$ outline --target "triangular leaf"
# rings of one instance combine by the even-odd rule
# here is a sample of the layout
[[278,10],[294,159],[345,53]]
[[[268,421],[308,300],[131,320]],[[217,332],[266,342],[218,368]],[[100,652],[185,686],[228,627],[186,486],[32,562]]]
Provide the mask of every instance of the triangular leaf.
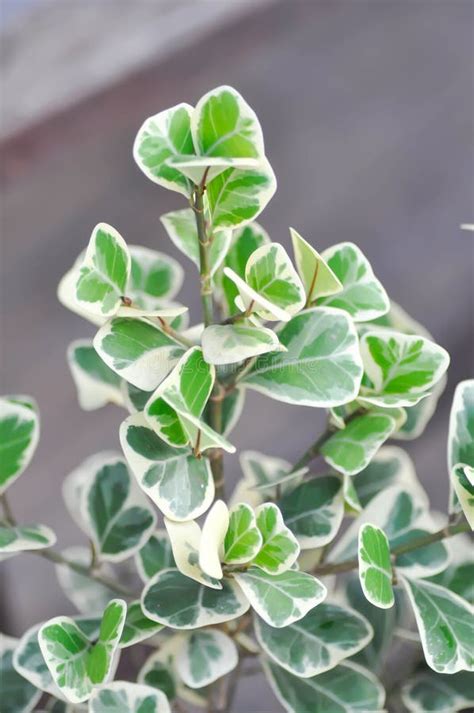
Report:
[[287,348],[287,352],[262,356],[244,379],[245,385],[278,400],[290,403],[318,407],[328,407],[350,402],[358,395],[362,374],[362,366],[355,329],[349,317],[342,311],[330,308],[312,308],[297,315],[277,332],[280,342]]
[[439,673],[452,674],[462,670],[474,671],[474,658],[472,646],[472,624],[474,611],[473,607],[457,595],[443,587],[424,580],[414,580],[403,577],[402,581],[407,592],[414,611],[426,661],[431,668]]
[[365,333],[361,340],[361,352],[366,376],[370,382],[370,386],[364,386],[359,399],[380,406],[400,407],[413,405],[420,401],[441,378],[449,365],[449,355],[442,347],[422,337],[412,336],[389,330]]
[[340,472],[346,475],[355,475],[365,468],[382,444],[388,439],[395,429],[397,422],[389,415],[368,412],[352,420],[342,429],[333,434],[321,447],[321,452],[327,463]]
[[240,454],[240,463],[245,479],[252,488],[265,494],[274,495],[277,491],[284,493],[295,488],[301,481],[304,475],[308,472],[308,468],[300,469],[293,471],[292,466],[288,461],[279,458],[271,457],[255,451],[242,451]]
[[263,538],[257,526],[256,518],[253,509],[248,505],[244,503],[239,503],[233,507],[230,513],[229,525],[225,536],[223,561],[229,564],[243,564],[252,560],[257,554],[262,546]]
[[236,363],[252,357],[270,352],[286,350],[279,342],[277,335],[270,329],[243,324],[233,325],[213,325],[206,328],[202,336],[202,347],[205,360],[210,364],[219,365]]
[[179,521],[197,518],[209,508],[214,497],[214,484],[208,458],[196,459],[188,449],[175,449],[160,439],[150,427],[141,413],[137,413],[126,419],[121,426],[120,433],[121,444],[130,467],[141,487],[166,517]]
[[[265,244],[270,244],[270,239],[266,231],[257,223],[253,222],[245,226],[234,231],[231,244],[225,257],[224,265],[229,268],[243,280],[245,279],[245,268],[251,254],[258,248]],[[222,275],[222,287],[226,300],[228,308],[232,314],[235,312],[235,299],[240,292],[234,282],[225,275]]]
[[334,294],[342,291],[343,287],[340,281],[324,259],[296,230],[290,227],[290,231],[295,259],[296,266],[304,286],[306,295],[306,303],[309,305],[314,302],[317,298]]
[[300,551],[300,547],[297,540],[291,531],[285,524],[279,508],[274,503],[267,503],[258,507],[256,511],[256,518],[257,526],[262,536],[262,546],[252,563],[269,574],[279,574],[286,571],[295,563]]
[[105,223],[100,223],[94,229],[80,268],[75,290],[76,298],[80,306],[90,312],[106,318],[116,313],[125,295],[131,268],[131,257],[125,241],[115,228]]
[[392,485],[398,484],[414,494],[417,500],[428,502],[427,497],[417,478],[413,462],[408,454],[401,448],[394,446],[383,446],[375,455],[366,468],[357,475],[352,481],[361,504],[364,508],[377,494]]
[[131,270],[129,283],[127,287],[127,295],[131,300],[134,306],[149,310],[159,309],[164,306],[164,302],[173,299],[181,288],[184,274],[181,266],[177,261],[165,254],[146,247],[133,245],[129,247],[131,255]]
[[134,143],[133,152],[134,158],[139,167],[150,180],[166,188],[179,192],[187,197],[191,195],[192,187],[190,180],[177,169],[169,164],[169,159],[174,156],[183,155],[191,155],[195,154],[191,133],[191,116],[194,108],[184,102],[146,119],[139,130]]
[[159,573],[148,583],[143,592],[142,599],[142,607],[146,615],[153,620],[176,629],[192,629],[210,626],[238,618],[248,610],[249,605],[246,599],[232,581],[224,579],[222,590],[212,589],[190,579],[175,569],[169,569]]
[[199,101],[193,113],[191,125],[193,140],[198,153],[208,156],[237,157],[251,157],[256,158],[264,155],[264,146],[262,130],[257,117],[255,113],[239,93],[233,88],[229,86],[220,86],[205,94]]
[[274,628],[258,617],[255,618],[255,630],[257,638],[265,653],[272,658],[281,666],[295,675],[304,678],[315,676],[335,667],[344,659],[349,658],[366,646],[373,634],[372,628],[368,622],[354,610],[331,603],[322,603],[299,620],[283,628]]
[[166,530],[157,530],[149,539],[145,544],[135,555],[135,561],[140,578],[145,583],[158,572],[171,567],[176,567],[170,541]]
[[100,329],[94,339],[94,347],[100,357],[113,371],[136,387],[145,391],[153,391],[167,375],[183,354],[185,350],[181,344],[167,334],[156,325],[145,319],[125,317],[119,317],[110,321]]
[[116,599],[109,603],[103,614],[97,643],[92,643],[73,620],[67,617],[58,617],[43,624],[38,634],[38,640],[41,651],[54,681],[69,702],[78,703],[88,700],[94,687],[106,682],[111,672],[119,641],[122,634],[127,608],[123,600]]
[[376,318],[388,311],[390,303],[387,295],[382,285],[375,276],[369,262],[360,249],[352,243],[346,242],[334,246],[324,251],[322,257],[339,280],[343,289],[339,292],[323,299],[324,304],[339,308],[348,312],[355,321],[368,321]]
[[276,190],[276,179],[272,168],[269,162],[264,158],[260,160],[258,168],[247,169],[235,168],[228,168],[207,184],[207,195],[209,207],[210,220],[214,230],[226,228],[234,229],[238,227],[242,227],[256,219],[272,198]]
[[380,713],[385,698],[383,689],[377,679],[367,670],[351,662],[344,662],[332,670],[312,678],[303,679],[292,674],[270,661],[265,664],[265,672],[275,694],[288,713],[355,713],[359,711],[363,713]]
[[325,599],[327,592],[326,587],[312,575],[294,570],[289,570],[277,575],[270,575],[256,567],[251,567],[247,571],[233,574],[236,580],[258,615],[269,625],[278,628],[285,627],[301,619],[312,609]]

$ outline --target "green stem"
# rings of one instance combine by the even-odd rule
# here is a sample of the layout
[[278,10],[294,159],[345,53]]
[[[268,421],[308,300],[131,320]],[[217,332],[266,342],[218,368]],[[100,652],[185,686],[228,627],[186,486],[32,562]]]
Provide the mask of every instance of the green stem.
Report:
[[0,497],[0,501],[3,509],[4,517],[7,524],[13,526],[16,524],[12,511],[9,504],[8,499],[6,494],[2,494]]
[[207,233],[204,209],[204,187],[202,183],[196,188],[192,205],[194,210],[198,237],[200,264],[200,293],[204,319],[204,323],[206,327],[213,323],[214,319],[214,315],[209,250],[211,243]]
[[[404,544],[394,548],[391,553],[393,557],[397,557],[446,539],[456,535],[470,530],[470,525],[466,522],[449,525],[433,533],[428,534],[412,540]],[[317,566],[313,569],[312,573],[317,576],[342,573],[357,569],[359,564],[357,558],[353,558],[337,563],[328,563]]]
[[[200,268],[200,292],[205,327],[214,323],[214,310],[211,273],[210,254],[211,239],[208,234],[204,211],[204,195],[207,172],[201,182],[196,188],[192,205],[195,215],[199,246]],[[222,449],[213,449],[210,454],[209,458],[214,481],[216,497],[220,498],[224,496],[224,476],[223,453]],[[225,394],[222,390],[222,386],[216,381],[210,403],[210,425],[218,433],[222,433],[222,402]]]

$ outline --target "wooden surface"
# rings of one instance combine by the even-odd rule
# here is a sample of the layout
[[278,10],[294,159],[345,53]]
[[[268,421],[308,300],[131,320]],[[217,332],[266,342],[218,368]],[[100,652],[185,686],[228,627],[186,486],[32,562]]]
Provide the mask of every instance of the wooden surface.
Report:
[[[88,240],[93,225],[102,219],[115,225],[127,240],[175,253],[159,225],[159,215],[182,204],[178,197],[148,182],[131,162],[132,138],[145,117],[180,101],[194,102],[209,88],[225,82],[237,87],[257,111],[263,125],[268,155],[278,178],[280,189],[261,219],[273,239],[288,244],[288,225],[294,226],[319,249],[339,241],[352,240],[361,246],[393,299],[427,327],[452,356],[448,387],[423,438],[407,446],[436,508],[445,508],[447,499],[446,442],[449,406],[455,382],[472,374],[473,357],[472,326],[472,234],[460,232],[459,223],[472,220],[473,172],[472,36],[473,2],[463,0],[293,1],[276,4],[205,43],[181,49],[176,55],[8,143],[4,148],[2,319],[2,391],[31,393],[40,401],[43,438],[31,467],[12,489],[12,504],[20,520],[39,519],[55,528],[62,546],[82,542],[82,535],[68,520],[60,497],[63,477],[85,457],[101,449],[119,448],[118,427],[123,414],[113,407],[86,415],[79,410],[65,360],[66,347],[72,339],[93,334],[92,328],[60,307],[55,298],[56,283]],[[324,423],[322,412],[288,406],[251,393],[242,420],[232,439],[238,448],[251,448],[293,460],[312,440]],[[4,563],[3,628],[13,635],[42,618],[72,610],[57,588],[51,565],[29,555]],[[181,298],[192,303],[192,317],[198,318],[196,273],[188,264],[188,276]],[[238,710],[255,709],[252,687],[243,686]],[[238,458],[226,457],[226,469],[233,479],[238,473]],[[270,693],[260,713],[278,711]]]

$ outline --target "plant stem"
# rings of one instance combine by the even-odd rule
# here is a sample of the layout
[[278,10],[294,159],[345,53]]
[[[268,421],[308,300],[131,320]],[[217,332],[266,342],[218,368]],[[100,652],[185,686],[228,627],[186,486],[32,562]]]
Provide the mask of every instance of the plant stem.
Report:
[[[468,532],[471,528],[467,522],[460,523],[446,526],[435,532],[417,538],[397,547],[392,550],[392,556],[397,557],[464,532]],[[316,566],[311,573],[320,576],[347,572],[358,568],[358,558],[353,558],[337,563],[328,563]]]
[[[200,268],[200,293],[205,327],[214,323],[214,310],[210,258],[210,248],[212,241],[208,234],[204,211],[204,200],[205,184],[207,176],[206,171],[200,184],[196,187],[192,205],[195,215],[199,246]],[[223,450],[217,448],[212,450],[209,457],[214,482],[216,498],[220,498],[224,496]],[[210,403],[210,425],[218,433],[222,433],[222,403],[225,395],[222,391],[222,386],[216,381]]]
[[204,323],[206,327],[212,324],[214,320],[214,312],[213,305],[209,250],[211,243],[207,233],[204,211],[204,203],[203,198],[205,188],[202,183],[195,190],[193,205],[195,216],[198,237],[200,264],[200,293],[204,319]]
[[115,580],[92,571],[89,567],[69,560],[65,558],[59,553],[52,549],[31,551],[30,554],[33,554],[56,564],[66,566],[77,573],[90,579],[110,589],[120,595],[131,599],[135,598],[135,593],[122,586]]
[[0,497],[0,501],[2,506],[5,520],[8,525],[15,526],[15,520],[7,498],[6,494],[2,494]]
[[191,340],[187,339],[181,334],[171,327],[167,321],[162,318],[158,318],[162,330],[174,339],[183,345],[184,347],[189,348],[194,346],[194,344]]

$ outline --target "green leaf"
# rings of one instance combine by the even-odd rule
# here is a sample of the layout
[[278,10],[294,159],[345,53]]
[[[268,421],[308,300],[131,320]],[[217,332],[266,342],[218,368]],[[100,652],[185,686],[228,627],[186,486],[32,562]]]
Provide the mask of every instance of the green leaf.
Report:
[[[245,270],[245,281],[252,293],[240,289],[240,298],[244,308],[250,310],[254,301],[253,311],[262,318],[272,320],[279,317],[275,312],[274,307],[286,314],[285,321],[302,309],[305,303],[305,294],[303,285],[284,247],[276,242],[268,245],[263,245],[251,254],[247,262]],[[254,300],[252,292],[260,299]]]
[[[417,499],[417,493],[398,485],[393,485],[386,488],[377,495],[347,530],[332,550],[329,560],[336,562],[355,557],[358,551],[358,534],[360,526],[370,523],[383,530],[387,536],[392,551],[437,529],[436,524],[427,511],[428,504],[426,500]],[[436,542],[396,557],[396,570],[413,577],[425,577],[434,575],[443,570],[448,564],[449,556],[445,545],[441,542]]]
[[204,357],[207,362],[214,365],[233,364],[258,355],[276,351],[286,351],[280,344],[277,335],[269,328],[257,327],[246,324],[236,324],[234,325],[213,325],[206,328],[202,336],[202,348]]
[[319,604],[325,599],[327,591],[324,585],[311,575],[297,570],[291,570],[275,575],[271,575],[256,567],[251,567],[247,571],[233,574],[236,580],[258,615],[269,625],[278,628],[285,627],[303,618],[308,612]]
[[[474,379],[459,382],[455,391],[450,416],[448,442],[448,463],[451,484],[467,519],[474,530]],[[454,499],[452,494],[451,499],[451,509],[456,509]]]
[[[188,208],[166,213],[160,219],[169,237],[175,246],[199,268],[200,264],[199,242],[196,223],[195,214],[192,209]],[[230,230],[225,229],[217,231],[213,235],[211,244],[209,250],[210,274],[213,275],[219,267],[224,259],[230,244],[232,234]]]
[[431,668],[439,673],[452,674],[462,670],[474,671],[474,659],[472,645],[472,625],[474,609],[471,605],[456,594],[440,586],[424,580],[413,580],[403,576],[402,581],[407,593],[414,611],[426,661]]
[[210,221],[214,230],[226,228],[234,229],[238,227],[242,227],[256,219],[272,198],[276,190],[276,179],[272,168],[267,159],[262,158],[257,168],[250,169],[228,168],[208,183],[207,188]]
[[121,385],[122,381],[118,375],[104,363],[95,350],[93,344],[90,340],[81,339],[70,343],[67,354],[68,364],[76,387],[79,404],[81,408],[87,411],[98,409],[109,403],[124,406],[124,399]]
[[303,476],[308,472],[308,468],[300,469],[297,471],[293,471],[292,466],[288,461],[278,458],[271,457],[254,451],[242,451],[240,454],[240,463],[245,479],[252,488],[265,494],[274,495],[277,488],[283,493],[293,489],[297,485],[301,482]]
[[[416,404],[406,409],[406,421],[392,437],[404,440],[411,440],[420,436],[435,411],[438,400],[446,385],[446,378],[444,375],[431,389],[431,393]],[[434,341],[432,336],[427,329],[409,315],[395,302],[391,301],[389,312],[375,320],[370,324],[361,325],[365,331],[370,330],[375,326],[378,328],[383,327],[407,334],[422,336]]]
[[300,551],[300,547],[297,540],[291,531],[285,524],[279,508],[274,503],[267,503],[258,507],[256,511],[256,522],[262,537],[262,546],[252,563],[269,574],[277,575],[291,568],[297,559]]
[[[46,692],[57,698],[63,699],[63,695],[55,684],[41,652],[38,640],[38,632],[43,624],[36,624],[24,633],[15,649],[13,657],[13,665],[16,671],[34,686],[42,691]],[[100,618],[95,618],[83,617],[78,616],[72,618],[84,635],[93,638],[98,636],[101,622]]]
[[263,539],[257,524],[253,509],[248,505],[244,503],[240,503],[231,508],[230,515],[229,525],[225,536],[223,561],[229,564],[244,564],[252,560],[258,553],[262,545]]
[[94,541],[98,555],[102,559],[116,562],[124,560],[140,549],[148,539],[156,525],[156,516],[145,497],[132,479],[125,462],[121,457],[105,453],[102,458],[98,455],[91,467],[82,495],[81,509],[86,529]]
[[362,375],[362,366],[355,329],[349,317],[339,310],[328,308],[311,308],[294,317],[277,332],[280,342],[287,348],[287,352],[261,356],[242,382],[247,386],[277,400],[293,404],[327,408],[352,401],[358,393]]
[[238,92],[230,86],[221,86],[205,94],[199,101],[192,116],[191,125],[193,140],[198,153],[208,156],[233,157],[251,157],[256,158],[264,155],[264,145],[262,131],[256,114]]
[[363,388],[359,399],[376,405],[396,407],[413,405],[422,399],[443,375],[449,364],[449,355],[442,347],[422,337],[412,336],[389,330],[365,333],[361,340],[361,351],[365,372],[371,385]]
[[131,268],[131,257],[125,241],[115,228],[105,223],[100,223],[94,228],[80,268],[78,279],[76,285],[76,298],[80,306],[90,312],[103,317],[109,317],[116,313],[121,304],[121,297],[126,295],[126,290]]
[[[267,233],[258,223],[254,222],[247,225],[234,231],[231,244],[225,257],[224,266],[229,268],[243,280],[245,279],[245,268],[249,258],[255,250],[263,245],[270,243],[270,239]],[[235,283],[224,274],[222,276],[222,287],[228,308],[232,314],[235,312],[235,299],[239,293],[238,289]]]
[[[88,615],[101,613],[108,603],[115,595],[114,591],[84,575],[79,574],[66,565],[57,565],[55,569],[60,586],[66,596],[80,612]],[[84,547],[73,547],[64,549],[60,554],[68,560],[86,566],[90,566],[91,556],[90,551]],[[106,563],[99,568],[98,573],[111,577],[115,574]]]
[[225,579],[221,590],[209,588],[190,579],[175,569],[170,569],[159,573],[146,585],[142,597],[142,607],[146,615],[153,620],[176,629],[192,629],[219,624],[239,617],[248,611],[249,605],[246,599],[232,581]]
[[385,533],[379,528],[366,522],[359,530],[359,546],[358,550],[359,568],[359,577],[364,595],[373,605],[383,609],[391,608],[394,603],[394,595],[392,587],[392,569],[390,555],[390,547]]
[[150,427],[141,413],[132,415],[123,422],[120,429],[121,444],[128,462],[140,486],[167,518],[182,521],[197,518],[208,509],[214,499],[214,484],[208,458],[196,459],[189,449],[174,449],[159,438]]
[[174,167],[169,164],[169,159],[175,156],[184,155],[191,155],[195,154],[191,132],[191,116],[194,108],[184,102],[146,119],[139,130],[134,143],[133,152],[134,158],[139,167],[150,180],[168,189],[179,192],[187,197],[191,195],[192,185],[186,176]]
[[39,415],[33,401],[31,407],[14,401],[14,397],[0,397],[0,495],[23,473],[31,460],[39,439]]
[[401,693],[403,703],[410,713],[454,713],[474,706],[474,694],[472,684],[472,675],[462,672],[448,676],[441,676],[435,673],[428,671],[416,675],[403,686]]
[[17,645],[17,640],[2,634],[0,638],[0,675],[2,698],[2,713],[28,713],[34,709],[41,696],[41,692],[20,674],[16,670],[13,665],[13,657],[15,649]]
[[255,617],[255,631],[258,641],[266,654],[280,666],[297,676],[304,678],[312,677],[334,668],[343,660],[352,656],[366,646],[373,634],[372,627],[360,614],[351,609],[334,604],[322,603],[299,620],[284,628],[274,628],[258,617]]
[[329,465],[346,475],[355,475],[366,467],[383,443],[388,439],[395,429],[396,425],[395,419],[382,413],[369,413],[357,417],[349,422],[345,427],[332,435],[321,447],[321,453]]
[[375,455],[366,468],[357,475],[352,481],[361,504],[364,508],[377,494],[392,485],[398,484],[416,495],[417,500],[426,500],[426,495],[417,478],[413,462],[407,453],[401,448],[394,446],[383,446]]
[[171,713],[171,709],[165,695],[161,692],[151,687],[125,681],[115,681],[95,690],[90,698],[89,709],[90,713]]
[[304,286],[306,295],[306,303],[309,305],[318,298],[339,293],[343,290],[343,286],[338,278],[321,255],[294,229],[290,227],[290,231],[295,259],[296,266]]
[[143,612],[139,601],[134,601],[128,605],[126,617],[121,638],[119,644],[119,648],[125,648],[146,640],[158,633],[164,626],[147,618]]
[[176,260],[165,254],[146,247],[133,245],[129,247],[131,255],[131,270],[129,283],[127,289],[127,296],[132,300],[132,304],[143,309],[152,310],[163,307],[165,301],[172,300],[179,291],[182,285],[184,275],[182,267]]
[[145,583],[158,572],[171,567],[176,567],[170,542],[166,530],[157,530],[144,545],[135,555],[135,561],[137,569],[141,579]]
[[57,617],[43,624],[38,633],[38,641],[43,656],[55,683],[70,703],[80,703],[89,699],[94,687],[105,682],[110,674],[123,628],[126,614],[126,603],[118,598],[109,603],[103,614],[97,643],[92,643],[73,620],[67,617]]
[[193,632],[187,635],[176,659],[177,670],[184,683],[191,688],[200,688],[209,685],[234,669],[238,661],[238,652],[235,643],[223,632],[211,629]]
[[345,662],[329,671],[312,678],[302,678],[295,676],[284,669],[269,661],[264,666],[267,677],[275,695],[288,713],[354,713],[359,710],[363,713],[380,713],[385,698],[383,689],[377,679],[367,670],[351,662]]
[[15,554],[24,551],[30,551],[43,549],[51,546],[55,544],[57,538],[52,530],[44,525],[38,524],[15,526],[4,525],[0,524],[0,551],[1,555],[8,554]]
[[172,446],[177,447],[192,446],[197,455],[209,448],[219,447],[229,452],[235,452],[235,448],[223,437],[215,431],[200,418],[212,390],[215,379],[215,368],[204,361],[202,351],[197,347],[193,347],[185,353],[171,373],[158,387],[148,402],[144,413],[148,423],[162,439]]
[[390,304],[388,297],[381,283],[375,276],[369,262],[360,249],[352,243],[346,242],[331,247],[324,251],[322,256],[326,263],[342,284],[342,291],[326,297],[322,300],[324,304],[339,308],[348,312],[356,322],[362,322],[372,320],[384,314],[388,311]]
[[344,500],[343,483],[340,477],[334,476],[322,476],[300,484],[293,491],[286,494],[278,503],[285,522],[296,536],[302,549],[310,549],[324,546],[333,540],[339,530],[344,514]]
[[119,317],[110,321],[99,330],[94,340],[94,346],[99,356],[113,371],[136,387],[145,391],[152,391],[167,375],[183,354],[185,350],[182,345],[164,332],[156,325],[145,319],[139,319],[127,317]]
[[215,576],[207,574],[201,565],[200,559],[202,534],[200,526],[194,521],[176,522],[169,520],[165,518],[165,523],[172,547],[174,559],[176,563],[176,567],[181,573],[199,583],[212,588],[222,590],[222,583],[219,581],[222,577],[222,571],[218,560],[217,563],[219,569]]

